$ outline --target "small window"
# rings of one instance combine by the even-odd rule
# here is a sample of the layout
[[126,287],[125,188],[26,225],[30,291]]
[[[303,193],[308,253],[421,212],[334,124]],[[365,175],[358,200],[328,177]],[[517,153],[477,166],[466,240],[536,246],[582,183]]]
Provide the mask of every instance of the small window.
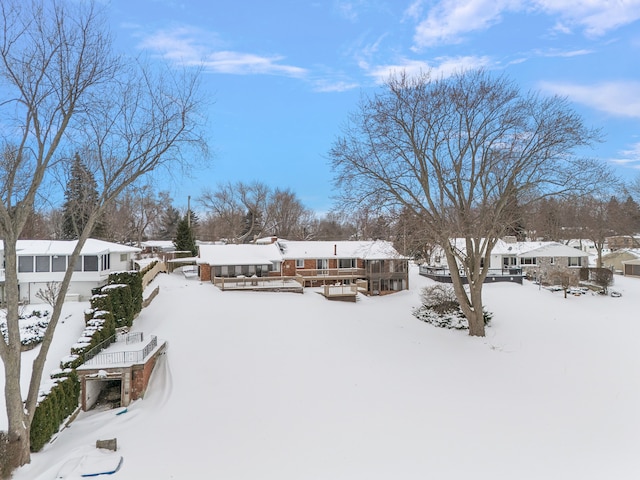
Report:
[[18,258],[18,272],[33,272],[34,270],[34,257],[32,256],[21,256],[19,257]]
[[52,272],[62,272],[66,271],[66,256],[60,256],[56,255],[52,257]]
[[105,254],[101,256],[101,270],[105,271],[110,269],[110,256],[109,254]]
[[582,257],[568,257],[568,266],[573,267],[581,266],[581,263]]
[[296,259],[296,265],[295,265],[297,269],[304,269],[304,259]]
[[93,255],[89,256],[83,256],[84,265],[83,267],[83,271],[98,271],[98,256],[94,256]]
[[356,267],[356,259],[339,259],[338,262],[338,268],[345,268],[347,269]]
[[536,257],[524,257],[522,258],[521,259],[521,265],[536,265]]
[[128,260],[128,254],[124,253],[120,254],[120,261],[123,262],[129,261]]
[[50,257],[48,256],[37,256],[35,257],[36,265],[36,272],[50,272]]
[[555,264],[555,257],[550,257],[550,264],[553,265]]

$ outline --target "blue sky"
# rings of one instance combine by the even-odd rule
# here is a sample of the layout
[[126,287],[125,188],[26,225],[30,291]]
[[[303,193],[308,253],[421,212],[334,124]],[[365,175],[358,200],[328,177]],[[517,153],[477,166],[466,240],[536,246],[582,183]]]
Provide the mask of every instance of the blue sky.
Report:
[[204,0],[110,0],[107,10],[119,47],[133,54],[142,52],[175,65],[204,65],[203,88],[212,101],[208,114],[212,163],[197,170],[192,177],[172,182],[170,186],[176,205],[185,205],[188,194],[195,199],[206,187],[214,188],[218,183],[259,180],[273,187],[291,188],[308,208],[325,213],[333,204],[332,174],[327,155],[349,113],[355,111],[361,95],[378,91],[390,72],[406,69],[409,73],[430,70],[440,76],[462,68],[481,67],[510,76],[523,89],[567,96],[588,125],[602,129],[604,141],[586,154],[612,163],[623,177],[631,179],[640,173],[640,0],[465,0],[315,0],[245,0],[236,2]]

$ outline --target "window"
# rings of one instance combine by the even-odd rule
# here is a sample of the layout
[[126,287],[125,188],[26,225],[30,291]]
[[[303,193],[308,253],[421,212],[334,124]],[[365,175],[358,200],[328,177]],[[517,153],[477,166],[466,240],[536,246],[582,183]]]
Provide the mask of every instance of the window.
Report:
[[338,268],[343,268],[347,269],[352,268],[356,268],[356,259],[351,258],[353,259],[339,259],[338,262]]
[[83,272],[84,271],[98,271],[98,256],[92,256],[83,256],[84,264]]
[[66,271],[66,256],[60,256],[54,255],[51,260],[52,272],[62,272]]
[[304,259],[296,259],[295,263],[296,269],[304,269]]
[[18,272],[33,272],[34,270],[34,257],[32,256],[21,256],[19,257],[18,258]]
[[517,265],[517,260],[515,256],[507,256],[503,257],[503,265],[504,267],[508,267]]
[[128,254],[124,253],[120,254],[120,261],[123,262],[129,261],[128,260]]
[[568,257],[568,266],[573,267],[581,266],[581,263],[582,257]]
[[550,257],[550,265],[554,265],[555,263],[555,257]]
[[48,256],[37,256],[35,257],[36,265],[36,272],[49,272],[50,270],[50,257]]
[[101,256],[101,270],[109,270],[110,268],[110,256],[109,254],[105,254]]
[[524,257],[520,259],[521,265],[536,265],[536,257]]
[[328,269],[328,260],[326,259],[317,259],[316,262],[316,268],[319,270],[324,270]]

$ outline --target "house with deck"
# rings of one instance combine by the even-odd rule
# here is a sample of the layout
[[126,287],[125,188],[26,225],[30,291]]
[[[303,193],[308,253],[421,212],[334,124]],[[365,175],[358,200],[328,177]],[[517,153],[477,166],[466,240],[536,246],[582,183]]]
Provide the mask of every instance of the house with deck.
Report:
[[284,262],[283,269],[285,275],[293,275],[301,277],[305,286],[313,287],[335,283],[350,284],[361,281],[363,293],[374,295],[409,289],[408,258],[401,255],[396,251],[391,242],[379,240],[371,241],[296,241],[278,240]]
[[408,258],[401,256],[388,241],[291,241],[271,238],[255,244],[241,245],[200,245],[198,263],[201,281],[211,281],[223,289],[238,288],[261,289],[270,288],[280,290],[290,287],[299,290],[304,287],[317,287],[325,285],[357,285],[360,292],[372,295],[408,289]]
[[[17,263],[20,300],[27,303],[44,303],[37,297],[38,292],[47,288],[48,284],[62,281],[77,240],[17,240]],[[93,239],[88,239],[82,249],[80,257],[74,266],[74,271],[67,295],[67,299],[82,301],[90,299],[92,289],[106,284],[110,273],[133,269],[133,260],[140,249],[114,243]],[[3,268],[0,272],[0,303],[5,301],[5,289],[4,250],[0,243],[0,256]]]
[[[531,241],[520,242],[512,238],[498,240],[491,252],[489,268],[485,283],[505,281],[522,283],[522,277],[537,278],[546,276],[552,269],[562,267],[575,268],[576,272],[583,266],[588,266],[589,253],[557,242]],[[430,263],[420,266],[420,274],[446,283],[451,281],[449,266],[441,248],[435,248]],[[456,249],[464,254],[466,247],[465,239],[454,239]],[[455,266],[463,274],[460,264]]]

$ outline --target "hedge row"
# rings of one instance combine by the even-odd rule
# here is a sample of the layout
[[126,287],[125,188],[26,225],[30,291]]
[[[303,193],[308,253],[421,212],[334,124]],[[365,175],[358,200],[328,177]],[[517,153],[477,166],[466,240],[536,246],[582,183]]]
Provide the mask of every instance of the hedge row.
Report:
[[40,399],[33,418],[30,431],[31,447],[31,452],[36,452],[40,450],[58,430],[63,421],[71,415],[77,409],[80,390],[80,384],[77,374],[72,370],[68,370],[58,375],[61,375],[48,393]]
[[61,423],[77,409],[80,392],[80,384],[75,369],[83,363],[85,353],[102,344],[103,349],[109,344],[104,341],[114,337],[117,327],[131,326],[135,317],[142,310],[142,273],[133,271],[116,273],[109,276],[108,285],[94,290],[91,299],[91,308],[85,312],[85,329],[81,337],[71,349],[70,355],[61,361],[61,372],[54,374],[56,382],[49,392],[40,398],[31,425],[31,450],[35,452],[40,450],[58,430]]

